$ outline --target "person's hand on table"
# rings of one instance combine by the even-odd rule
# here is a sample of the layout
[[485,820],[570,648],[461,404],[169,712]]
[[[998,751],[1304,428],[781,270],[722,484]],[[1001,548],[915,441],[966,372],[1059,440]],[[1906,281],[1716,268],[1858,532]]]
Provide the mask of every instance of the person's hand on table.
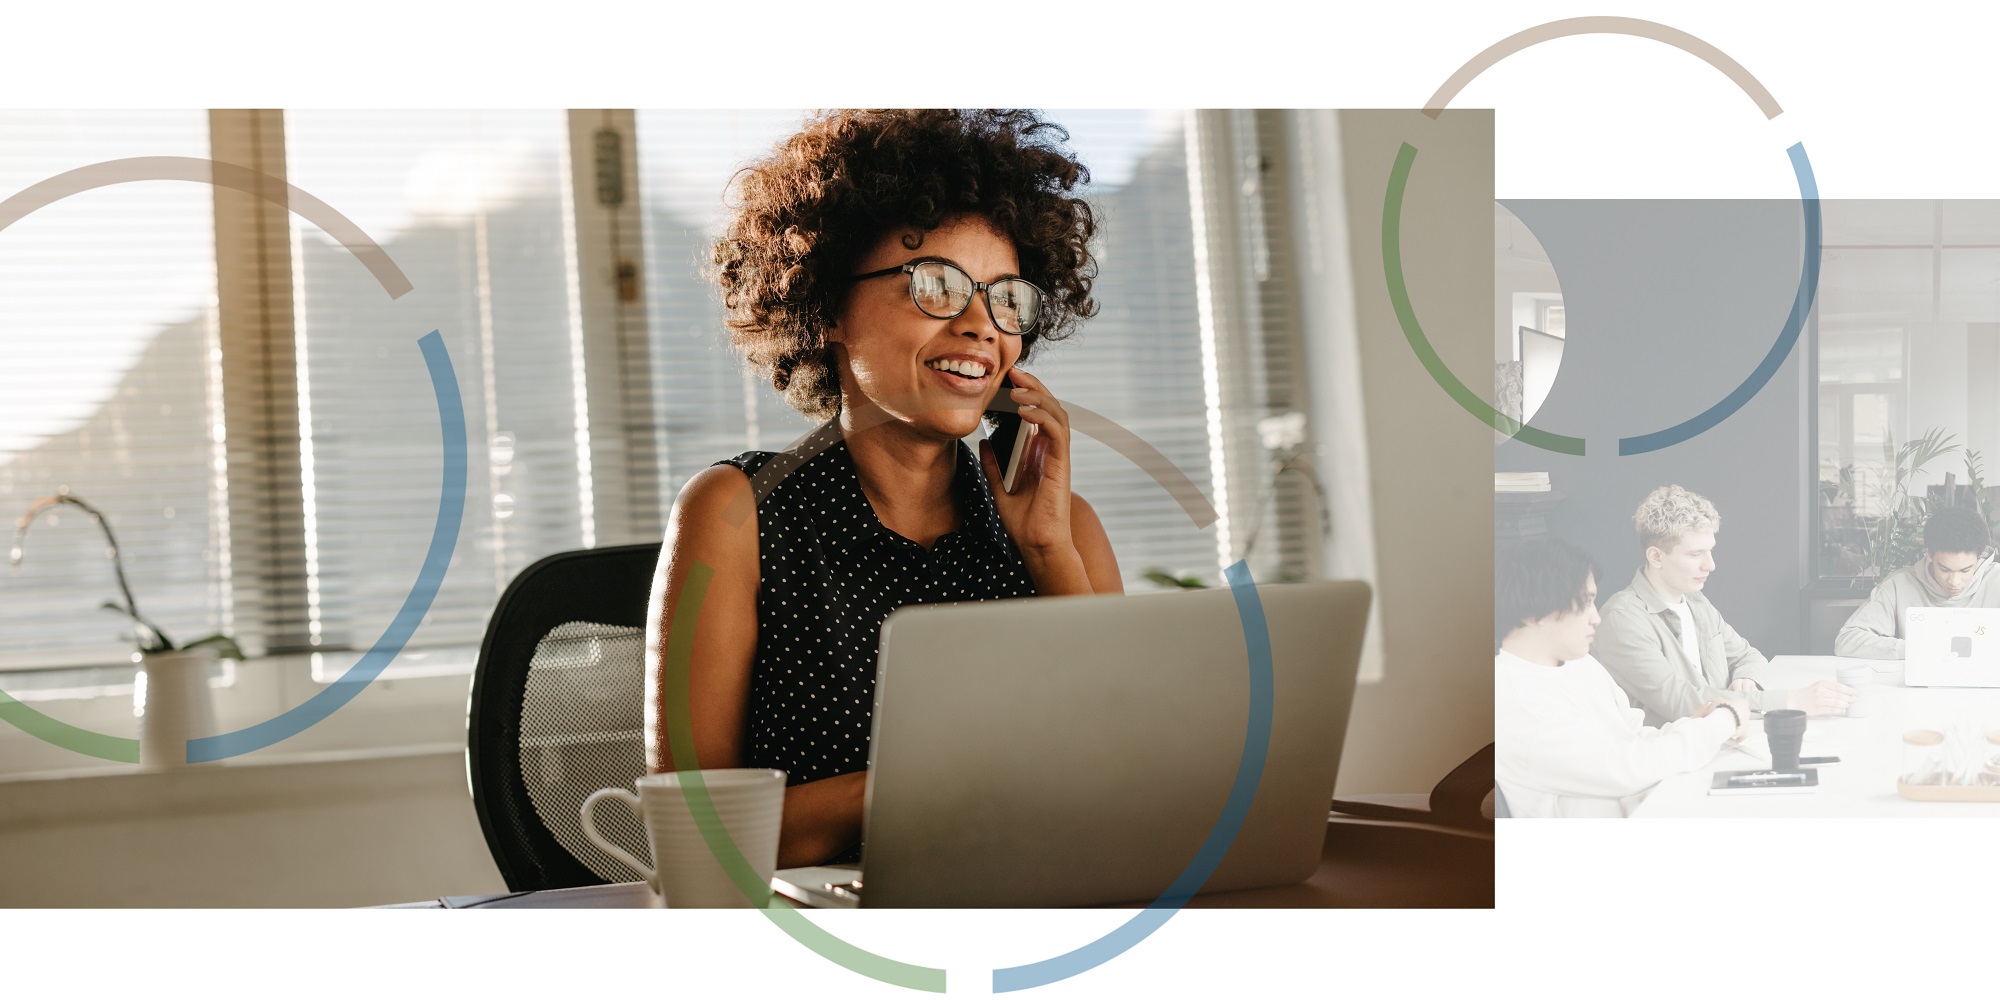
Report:
[[1734,692],[1739,692],[1747,695],[1760,689],[1759,685],[1753,680],[1746,678],[1740,678],[1729,684],[1727,690]]
[[1742,743],[1747,735],[1751,712],[1747,698],[1726,698],[1721,700],[1735,709],[1738,722],[1736,730],[1728,742],[1733,745]]
[[1835,681],[1821,680],[1806,687],[1787,692],[1787,708],[1804,711],[1810,716],[1824,716],[1843,715],[1859,693],[1853,688]]
[[1703,704],[1693,716],[1697,718],[1705,717],[1726,704],[1735,710],[1736,727],[1733,734],[1727,742],[1731,744],[1739,743],[1746,737],[1749,712],[1746,700],[1737,698],[1714,699]]

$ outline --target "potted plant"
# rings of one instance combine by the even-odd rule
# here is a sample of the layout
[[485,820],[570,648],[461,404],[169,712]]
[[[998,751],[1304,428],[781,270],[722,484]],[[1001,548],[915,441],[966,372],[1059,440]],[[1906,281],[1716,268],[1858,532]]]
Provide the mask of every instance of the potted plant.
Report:
[[65,492],[36,500],[18,521],[10,554],[10,568],[18,568],[23,558],[25,538],[35,519],[44,511],[60,505],[76,506],[88,514],[103,532],[123,603],[109,599],[100,606],[133,622],[141,669],[135,680],[135,708],[140,718],[141,766],[160,768],[184,766],[187,739],[209,733],[213,727],[213,712],[207,685],[208,669],[221,657],[243,660],[243,652],[231,637],[219,633],[182,645],[175,644],[164,631],[141,614],[126,577],[115,536],[106,517],[92,505]]
[[[1923,553],[1923,529],[1933,510],[1959,503],[1960,489],[1971,495],[1972,505],[1992,527],[1995,523],[1996,499],[1984,482],[1983,458],[1977,450],[1965,449],[1964,458],[1969,488],[1953,488],[1954,475],[1947,475],[1944,486],[1916,491],[1916,480],[1928,463],[1961,450],[1953,435],[1935,427],[1922,436],[1897,445],[1891,440],[1884,443],[1884,473],[1867,494],[1878,514],[1865,518],[1866,546],[1858,582],[1872,584],[1895,571],[1916,561]],[[1851,468],[1842,468],[1835,495],[1852,508],[1860,498],[1862,490]],[[1822,492],[1833,483],[1821,481]]]

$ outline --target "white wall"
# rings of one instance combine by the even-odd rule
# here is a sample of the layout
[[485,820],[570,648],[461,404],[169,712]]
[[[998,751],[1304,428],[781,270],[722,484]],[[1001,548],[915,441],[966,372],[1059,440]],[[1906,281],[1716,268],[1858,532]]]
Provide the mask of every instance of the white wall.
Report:
[[1968,334],[1966,323],[1916,323],[1910,327],[1906,401],[1908,438],[1913,439],[1938,427],[1953,435],[1962,450],[1928,464],[1918,482],[1922,486],[1942,484],[1946,474],[1953,474],[1957,483],[1965,482],[1963,446],[1967,442],[1969,425]]
[[[468,675],[409,676],[417,667],[447,658],[445,652],[410,653],[400,676],[379,679],[328,720],[276,745],[232,760],[168,773],[90,760],[0,724],[0,894],[0,908],[50,906],[362,906],[505,890],[471,808],[464,759]],[[234,684],[213,691],[219,731],[231,731],[272,717],[323,688],[311,678],[307,657],[278,657],[240,666]],[[129,688],[114,686],[36,704],[37,709],[67,722],[116,736],[136,736]]]
[[476,821],[466,783],[462,745],[447,745],[388,754],[305,754],[153,774],[118,767],[56,780],[0,778],[0,907],[351,907],[505,891]]
[[[1360,387],[1384,677],[1358,691],[1337,788],[1343,794],[1423,791],[1492,738],[1491,617],[1493,431],[1451,401],[1417,361],[1397,321],[1387,293],[1381,252],[1382,212],[1389,173],[1403,141],[1419,148],[1405,198],[1401,227],[1404,269],[1414,308],[1430,341],[1459,377],[1484,396],[1490,394],[1493,362],[1492,112],[1447,112],[1437,121],[1406,111],[1339,112],[1338,155],[1318,157],[1326,181],[1344,193],[1345,258],[1351,283],[1350,352],[1337,350],[1342,327],[1325,313],[1308,327],[1316,428],[1338,411],[1338,394]],[[1342,540],[1333,539],[1328,565],[1336,565]]]

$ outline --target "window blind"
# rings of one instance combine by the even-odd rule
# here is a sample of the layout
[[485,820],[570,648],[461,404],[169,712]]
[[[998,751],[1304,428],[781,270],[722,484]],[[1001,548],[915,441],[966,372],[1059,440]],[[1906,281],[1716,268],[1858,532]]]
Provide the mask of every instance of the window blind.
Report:
[[777,141],[799,129],[805,113],[797,110],[738,111],[640,110],[635,114],[646,268],[645,285],[653,375],[652,420],[658,432],[660,495],[667,507],[687,480],[714,462],[747,450],[780,450],[813,426],[762,379],[745,369],[729,345],[719,297],[700,274],[724,218],[724,192],[735,170],[767,153]]
[[[0,233],[0,524],[11,535],[15,521],[36,498],[65,491],[103,510],[117,534],[131,586],[143,613],[181,643],[232,627],[223,459],[221,448],[213,200],[207,185],[149,180],[97,188],[39,209]],[[133,654],[129,625],[97,606],[119,595],[102,536],[79,509],[65,506],[44,513],[30,531],[19,571],[0,574],[0,669],[124,662]],[[196,111],[0,111],[0,199],[61,172],[111,159],[161,155],[207,157],[208,113]]]
[[580,415],[579,326],[570,201],[567,120],[560,111],[296,111],[285,115],[288,179],[354,220],[392,255],[415,289],[392,301],[354,257],[310,224],[293,215],[293,278],[308,586],[304,614],[309,644],[325,649],[368,644],[391,619],[417,576],[436,518],[442,457],[434,392],[416,341],[436,329],[449,351],[466,412],[469,467],[464,521],[450,570],[413,646],[476,642],[500,592],[515,573],[543,554],[594,545],[586,423]]
[[[1074,400],[1140,436],[1178,466],[1211,500],[1211,438],[1204,393],[1204,364],[1196,299],[1194,246],[1183,111],[1051,111],[1048,116],[1071,132],[1071,146],[1092,173],[1085,192],[1101,222],[1095,253],[1100,271],[1092,293],[1101,311],[1068,340],[1045,344],[1028,364],[1060,398]],[[1147,473],[1101,443],[1076,434],[1073,489],[1090,501],[1104,523],[1128,586],[1150,590],[1142,574],[1155,569],[1180,577],[1199,576],[1212,586],[1220,584],[1214,525],[1197,531],[1186,512]]]

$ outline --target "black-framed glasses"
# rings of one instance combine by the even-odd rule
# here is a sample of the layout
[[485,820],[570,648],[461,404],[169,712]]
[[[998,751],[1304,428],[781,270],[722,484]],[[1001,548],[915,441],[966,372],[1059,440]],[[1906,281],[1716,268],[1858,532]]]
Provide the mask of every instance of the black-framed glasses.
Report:
[[921,259],[852,277],[854,282],[902,273],[910,274],[909,291],[913,303],[926,315],[939,319],[952,319],[964,314],[975,293],[983,292],[990,318],[1001,332],[1017,336],[1029,333],[1039,325],[1045,295],[1036,285],[1022,278],[1012,277],[989,283],[978,282],[956,264],[940,259]]

